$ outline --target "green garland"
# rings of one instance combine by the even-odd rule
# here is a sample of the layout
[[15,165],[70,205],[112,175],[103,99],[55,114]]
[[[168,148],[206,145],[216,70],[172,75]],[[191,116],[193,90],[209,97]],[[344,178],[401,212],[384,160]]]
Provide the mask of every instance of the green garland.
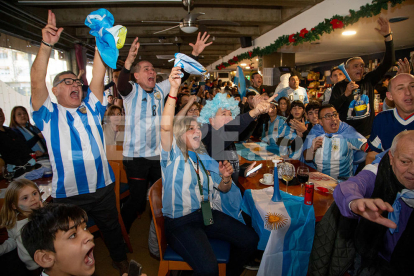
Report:
[[291,44],[295,46],[306,42],[310,42],[320,40],[320,36],[326,33],[330,33],[335,29],[340,28],[344,28],[357,22],[361,18],[369,18],[377,15],[381,13],[381,10],[388,10],[388,3],[390,2],[392,7],[405,1],[406,0],[373,0],[373,2],[360,7],[359,11],[349,10],[350,15],[345,16],[335,15],[331,19],[326,19],[310,30],[302,29],[301,31],[291,35],[283,35],[279,37],[271,44],[263,48],[256,47],[251,51],[243,53],[234,57],[227,62],[224,62],[216,66],[217,71],[223,69],[244,60],[271,54],[275,52],[283,46]]

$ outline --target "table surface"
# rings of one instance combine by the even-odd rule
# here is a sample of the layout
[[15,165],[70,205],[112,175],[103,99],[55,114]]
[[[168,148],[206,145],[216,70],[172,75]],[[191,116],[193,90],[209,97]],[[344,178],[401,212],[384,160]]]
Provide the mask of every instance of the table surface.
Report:
[[[264,185],[259,183],[259,181],[267,171],[266,161],[265,160],[261,161],[256,161],[256,165],[262,163],[263,167],[259,170],[257,175],[254,177],[239,177],[238,185],[242,193],[248,189],[261,189],[268,188],[270,185]],[[314,208],[316,221],[320,221],[334,200],[332,194],[328,194],[320,192],[316,190],[314,192]],[[288,192],[294,195],[298,196],[300,193],[301,185],[297,185],[295,186],[288,186]],[[295,166],[295,170],[297,170],[298,166],[307,166],[307,165],[297,160],[289,160],[289,162]],[[252,163],[254,161],[249,161],[244,158],[239,156],[240,164],[248,163]],[[279,187],[281,191],[286,191],[286,185],[281,181],[279,181]],[[315,172],[317,171],[309,166],[309,172]],[[303,193],[305,192],[303,189]]]

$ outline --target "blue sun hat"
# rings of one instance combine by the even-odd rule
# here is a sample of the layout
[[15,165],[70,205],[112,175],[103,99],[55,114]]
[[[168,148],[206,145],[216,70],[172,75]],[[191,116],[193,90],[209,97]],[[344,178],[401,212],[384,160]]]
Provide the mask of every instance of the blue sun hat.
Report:
[[119,50],[124,46],[127,30],[124,26],[118,25],[113,27],[114,21],[114,17],[108,10],[101,8],[89,14],[85,20],[85,25],[91,29],[89,33],[96,37],[96,44],[99,52],[104,62],[111,68],[116,69],[116,64],[119,54]]
[[203,107],[197,120],[200,124],[209,123],[209,119],[215,117],[216,113],[217,113],[218,109],[222,108],[223,109],[230,110],[232,114],[232,116],[233,120],[236,116],[240,114],[239,102],[237,101],[232,97],[228,98],[227,94],[223,94],[219,93],[210,101],[207,101],[205,106]]
[[[199,62],[188,56],[184,54],[180,53],[175,53],[175,59],[168,60],[170,61],[174,60],[174,67],[178,66],[182,68],[188,73],[194,75],[202,75],[207,79],[209,78],[209,74],[205,68],[205,67],[200,64]],[[185,75],[182,72],[180,76],[181,78]]]

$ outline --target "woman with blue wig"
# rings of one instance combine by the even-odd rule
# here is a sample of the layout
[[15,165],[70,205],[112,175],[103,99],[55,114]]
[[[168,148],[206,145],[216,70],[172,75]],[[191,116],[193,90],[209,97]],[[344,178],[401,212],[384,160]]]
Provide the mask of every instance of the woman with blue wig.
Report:
[[[227,160],[232,164],[234,171],[232,179],[237,184],[239,175],[243,175],[254,166],[254,162],[245,172],[240,171],[239,160],[234,142],[247,140],[250,137],[243,137],[241,133],[252,133],[248,131],[243,131],[261,114],[267,113],[270,108],[270,103],[264,100],[259,96],[256,98],[255,107],[250,111],[240,115],[239,102],[232,97],[230,98],[225,94],[218,93],[212,101],[208,101],[201,111],[198,120],[202,125],[201,130],[203,139],[202,141],[205,146],[208,153],[212,158],[218,161]],[[255,176],[255,173],[249,176]]]
[[176,98],[181,80],[180,76],[181,72],[179,67],[174,67],[169,78],[171,89],[161,119],[161,161],[163,192],[162,201],[163,207],[162,211],[165,219],[165,229],[167,241],[171,248],[181,256],[194,270],[194,275],[218,275],[218,263],[208,238],[224,240],[230,243],[230,260],[226,267],[226,275],[240,275],[243,271],[243,266],[250,258],[255,251],[258,241],[258,237],[254,230],[244,224],[240,214],[241,198],[240,192],[231,179],[233,168],[227,160],[218,163],[205,153],[201,140],[201,133],[199,125],[194,117],[174,118]]

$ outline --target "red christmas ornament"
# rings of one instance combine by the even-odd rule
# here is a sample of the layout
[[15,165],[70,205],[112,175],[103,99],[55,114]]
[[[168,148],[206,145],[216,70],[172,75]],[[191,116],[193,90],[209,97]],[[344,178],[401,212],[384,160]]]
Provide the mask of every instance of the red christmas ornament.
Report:
[[305,36],[309,31],[305,28],[301,30],[299,36],[303,38],[305,37]]
[[236,56],[234,56],[233,59],[236,63],[238,61],[238,57]]
[[293,34],[289,36],[289,42],[292,43],[296,42],[295,38],[294,40],[294,35],[296,34]]
[[311,31],[315,31],[317,29],[313,28],[312,27]]
[[252,52],[250,51],[248,53],[250,58],[251,56],[252,58]]
[[344,26],[343,22],[337,19],[333,19],[330,23],[332,25],[333,29],[337,29],[345,27]]

